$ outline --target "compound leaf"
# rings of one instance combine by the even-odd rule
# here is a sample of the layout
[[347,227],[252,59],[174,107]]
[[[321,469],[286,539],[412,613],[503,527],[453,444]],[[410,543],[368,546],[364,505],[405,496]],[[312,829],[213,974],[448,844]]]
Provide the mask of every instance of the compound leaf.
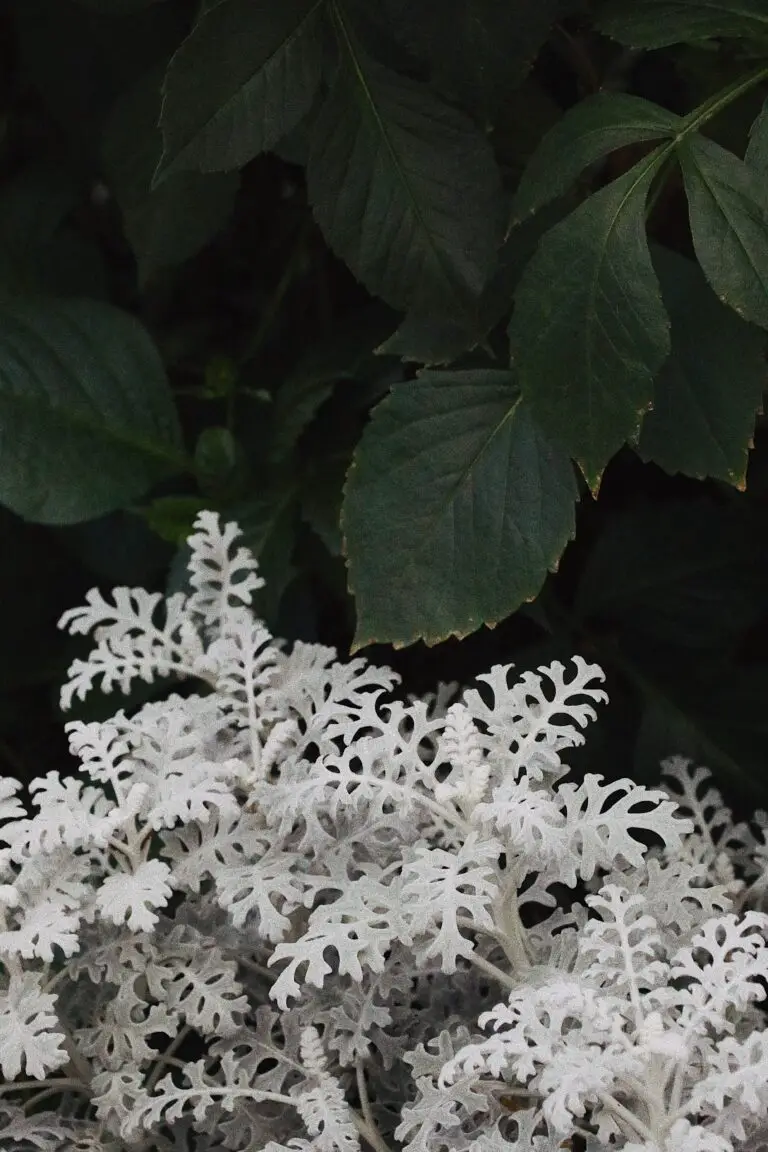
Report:
[[165,146],[156,179],[181,170],[221,171],[240,167],[262,151],[271,148],[300,121],[311,105],[320,80],[322,56],[321,33],[322,0],[283,0],[278,4],[265,0],[224,0],[206,9],[171,61],[165,80],[161,124]]
[[680,473],[697,478],[714,477],[743,489],[757,410],[760,406],[765,379],[765,336],[718,301],[695,263],[670,251],[659,249],[654,254],[654,263],[661,283],[663,299],[671,320],[672,350],[656,381],[654,406],[644,419],[637,452],[645,460],[652,460],[670,473]]
[[17,303],[0,303],[0,501],[22,516],[43,523],[66,524],[92,518],[120,507],[143,495],[153,483],[184,465],[176,414],[160,357],[142,327],[130,316],[104,304],[82,300],[57,300],[41,298]]
[[642,418],[653,400],[653,381],[669,352],[669,326],[648,248],[645,230],[645,202],[658,161],[656,152],[613,183],[599,191],[545,235],[519,283],[510,329],[513,363],[517,365],[522,391],[544,431],[558,440],[578,462],[593,490],[597,487],[603,467],[622,444],[638,435]]
[[486,138],[466,116],[439,100],[427,87],[384,68],[368,58],[352,40],[345,23],[341,22],[342,38],[348,49],[314,127],[308,170],[308,190],[315,216],[329,244],[370,291],[397,308],[407,308],[425,299],[434,310],[463,311],[466,299],[480,292],[491,272],[500,238],[503,204],[498,170]]
[[639,97],[621,93],[610,94],[602,93],[588,98],[573,107],[544,137],[525,169],[513,202],[513,223],[517,223],[567,191],[585,169],[615,150],[630,145],[675,135],[681,119],[657,105]]
[[659,48],[682,42],[691,42],[719,37],[750,37],[768,33],[768,10],[763,0],[620,0],[606,5],[598,20],[598,27],[605,33],[623,43],[638,48]]
[[380,640],[402,646],[421,638],[432,644],[452,635],[464,636],[484,623],[493,625],[538,593],[548,570],[554,568],[574,530],[575,479],[568,459],[541,432],[509,372],[469,370],[453,372],[425,372],[415,381],[397,385],[375,411],[359,445],[347,481],[342,517],[351,589],[355,595],[358,621],[356,647]]
[[689,207],[690,224],[695,252],[708,280],[721,300],[745,319],[768,329],[768,221],[764,193],[751,167],[713,141],[703,137],[688,137],[678,149]]

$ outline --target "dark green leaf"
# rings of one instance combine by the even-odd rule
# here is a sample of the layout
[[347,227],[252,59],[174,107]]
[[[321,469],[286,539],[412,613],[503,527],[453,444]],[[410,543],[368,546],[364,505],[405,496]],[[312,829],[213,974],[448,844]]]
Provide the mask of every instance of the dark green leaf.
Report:
[[633,633],[646,641],[700,648],[722,645],[735,638],[760,615],[765,606],[765,545],[751,516],[738,513],[730,502],[688,502],[636,507],[610,520],[588,559],[577,594],[576,609],[581,616],[618,627],[623,634]]
[[544,431],[558,439],[579,464],[594,489],[607,462],[623,443],[637,437],[643,415],[652,403],[654,378],[669,352],[669,326],[647,245],[644,214],[648,190],[659,161],[653,155],[592,197],[546,235],[520,281],[510,329],[513,362],[517,365],[522,389]]
[[211,426],[202,431],[196,443],[194,456],[195,472],[201,491],[217,500],[231,498],[242,490],[247,474],[247,466],[244,450],[227,427]]
[[705,137],[687,137],[678,150],[688,200],[691,229],[696,255],[708,280],[721,300],[745,319],[768,329],[768,214],[765,209],[765,195],[752,169],[731,153]]
[[192,533],[195,518],[200,511],[208,507],[206,500],[197,496],[165,496],[154,499],[143,512],[144,519],[149,528],[163,540],[179,547],[183,545]]
[[585,169],[615,150],[628,145],[674,136],[680,125],[680,118],[657,105],[636,96],[622,93],[603,93],[588,98],[573,107],[544,137],[522,176],[513,204],[513,222],[518,222],[567,191]]
[[759,114],[751,126],[748,146],[744,158],[747,165],[756,175],[764,190],[768,176],[768,99]]
[[437,99],[428,88],[373,63],[347,38],[348,49],[328,98],[316,121],[308,170],[308,190],[315,214],[329,244],[371,291],[399,309],[428,301],[434,310],[466,311],[468,299],[481,291],[493,267],[501,230],[502,203],[499,174],[488,142],[468,118]]
[[763,0],[620,0],[607,4],[597,22],[602,31],[623,43],[639,48],[660,48],[680,42],[689,42],[717,37],[748,37],[768,33],[768,8]]
[[269,149],[299,122],[311,105],[320,80],[322,56],[321,27],[322,0],[282,0],[277,5],[269,0],[224,0],[204,11],[191,33],[173,57],[166,76],[161,121],[165,148],[157,177],[184,170],[215,171],[239,168],[259,152]]
[[118,103],[107,126],[104,144],[104,159],[106,174],[123,214],[125,232],[136,257],[140,281],[145,281],[158,269],[180,263],[200,250],[218,231],[231,213],[239,182],[237,173],[209,174],[182,172],[168,178],[158,187],[152,190],[152,181],[162,150],[162,139],[157,124],[160,110],[162,73],[153,73],[142,78]]
[[27,518],[42,522],[63,524],[91,518],[125,505],[143,494],[158,479],[184,466],[178,425],[165,374],[157,352],[142,327],[134,319],[114,308],[88,301],[40,300],[0,304],[0,501]]
[[380,346],[379,351],[430,367],[450,364],[465,352],[489,343],[493,329],[502,322],[507,322],[515,289],[526,266],[543,234],[564,216],[562,200],[512,230],[502,245],[495,270],[483,291],[464,316],[442,315],[427,308],[415,309],[408,313],[395,332]]
[[418,380],[398,385],[376,409],[358,447],[346,486],[342,525],[348,559],[350,588],[356,598],[357,621],[356,648],[378,640],[401,646],[422,638],[432,644],[452,635],[466,635],[485,623],[494,625],[537,594],[549,569],[555,567],[574,529],[575,480],[568,459],[540,433],[509,372],[469,371],[423,374]]
[[672,252],[660,249],[654,252],[654,263],[661,283],[664,302],[671,320],[672,352],[656,380],[654,406],[644,419],[638,450],[643,460],[652,460],[667,471],[698,478],[713,477],[743,488],[745,482],[748,454],[766,380],[765,336],[716,300],[697,265]]

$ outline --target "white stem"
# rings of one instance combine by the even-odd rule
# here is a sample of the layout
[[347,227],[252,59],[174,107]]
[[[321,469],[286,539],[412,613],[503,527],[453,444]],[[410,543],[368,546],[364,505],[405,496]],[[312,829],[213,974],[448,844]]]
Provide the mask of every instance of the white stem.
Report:
[[511,990],[516,990],[519,986],[517,982],[495,965],[473,952],[466,957],[472,964],[492,978]]
[[619,1120],[629,1127],[644,1140],[650,1143],[654,1143],[654,1136],[650,1129],[637,1117],[611,1095],[606,1093],[598,1093],[598,1098],[601,1104]]

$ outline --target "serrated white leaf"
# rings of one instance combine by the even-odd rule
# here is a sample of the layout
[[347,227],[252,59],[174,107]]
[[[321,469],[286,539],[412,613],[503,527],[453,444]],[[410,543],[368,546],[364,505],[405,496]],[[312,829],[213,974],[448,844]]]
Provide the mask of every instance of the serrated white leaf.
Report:
[[152,931],[158,919],[157,911],[168,903],[173,891],[169,882],[171,874],[168,864],[158,860],[147,860],[138,865],[132,873],[120,872],[107,877],[100,886],[95,903],[102,917],[117,925],[126,924],[130,931]]

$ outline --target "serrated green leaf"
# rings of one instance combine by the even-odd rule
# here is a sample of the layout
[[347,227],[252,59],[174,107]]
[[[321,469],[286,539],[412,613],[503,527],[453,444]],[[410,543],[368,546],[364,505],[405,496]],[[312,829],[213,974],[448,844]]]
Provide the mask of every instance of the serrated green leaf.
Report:
[[160,478],[185,467],[178,424],[162,363],[146,332],[132,317],[111,307],[91,301],[37,299],[20,303],[0,302],[0,501],[26,518],[45,523],[67,524],[91,518],[122,506],[144,494]]
[[544,137],[524,172],[513,202],[513,223],[517,223],[567,191],[585,169],[615,150],[628,145],[674,136],[681,123],[680,118],[657,105],[639,97],[623,93],[601,93],[588,98],[574,106]]
[[508,318],[515,289],[524,268],[545,231],[564,215],[559,204],[546,210],[512,230],[500,250],[497,265],[484,290],[464,315],[442,314],[426,308],[409,312],[394,333],[377,350],[428,367],[451,364],[463,353],[486,343],[493,328]]
[[220,171],[241,167],[260,152],[271,148],[300,121],[309,109],[320,81],[322,58],[321,27],[323,0],[282,0],[277,5],[269,0],[222,0],[204,12],[171,61],[165,80],[161,121],[164,149],[157,176],[158,180],[181,170]]
[[645,230],[645,205],[649,187],[660,161],[656,152],[612,184],[597,192],[545,236],[523,275],[517,291],[510,330],[513,363],[517,366],[522,390],[543,430],[559,441],[578,462],[593,490],[608,460],[625,442],[638,436],[642,417],[653,400],[653,380],[669,352],[669,326],[648,248]]
[[738,512],[729,502],[681,501],[635,507],[610,519],[590,554],[577,591],[575,606],[578,615],[619,630],[622,636],[633,635],[650,642],[696,648],[720,646],[736,638],[763,613],[766,601],[764,582],[765,545],[753,516]]
[[231,213],[239,184],[238,173],[215,173],[179,172],[152,189],[153,176],[162,152],[162,139],[157,123],[160,112],[162,73],[156,71],[144,77],[118,102],[106,127],[103,150],[106,176],[123,213],[124,229],[136,257],[140,282],[144,282],[158,270],[184,261],[199,251],[221,228]]
[[734,155],[707,138],[690,136],[677,148],[688,200],[691,231],[696,255],[707,278],[720,299],[745,319],[768,329],[768,214],[765,208],[765,196],[752,169]]
[[342,518],[351,590],[356,598],[357,623],[356,648],[378,640],[401,646],[422,638],[428,643],[470,633],[484,623],[494,625],[537,594],[549,570],[555,567],[574,530],[575,479],[567,458],[539,430],[510,373],[501,371],[425,372],[417,380],[401,384],[377,407],[358,447],[347,479]]
[[598,26],[601,31],[625,44],[638,48],[659,48],[682,42],[690,42],[718,37],[748,37],[768,33],[768,10],[763,0],[620,0],[605,6],[598,18]]
[[488,141],[467,117],[441,101],[425,86],[373,63],[353,41],[342,16],[338,14],[345,54],[328,97],[315,122],[308,172],[308,193],[317,220],[329,244],[371,292],[400,309],[426,301],[435,309],[465,310],[467,298],[480,293],[492,269],[501,233],[502,203],[500,178]]
[[680,473],[697,478],[713,477],[742,488],[745,483],[749,449],[766,379],[765,336],[717,300],[696,264],[668,250],[656,249],[653,261],[661,283],[663,299],[671,321],[672,350],[656,381],[654,405],[644,420],[638,447],[640,458],[657,463],[669,473]]

